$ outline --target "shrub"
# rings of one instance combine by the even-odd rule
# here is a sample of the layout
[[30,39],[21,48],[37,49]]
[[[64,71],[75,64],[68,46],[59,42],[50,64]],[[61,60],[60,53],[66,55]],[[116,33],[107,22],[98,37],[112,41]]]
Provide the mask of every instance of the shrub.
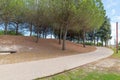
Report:
[[[16,32],[14,31],[7,31],[7,34],[10,35],[16,35]],[[4,35],[4,31],[0,31],[0,35]],[[18,33],[18,35],[22,35],[24,34]]]

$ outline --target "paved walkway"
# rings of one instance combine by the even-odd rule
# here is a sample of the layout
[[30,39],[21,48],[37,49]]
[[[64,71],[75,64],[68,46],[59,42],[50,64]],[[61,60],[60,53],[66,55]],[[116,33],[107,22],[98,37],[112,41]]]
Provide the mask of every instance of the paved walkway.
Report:
[[91,62],[96,61],[100,59],[105,58],[111,55],[112,55],[113,51],[107,48],[98,47],[96,51],[84,54],[80,54],[74,55],[63,57],[50,59],[37,61],[30,62],[18,63],[14,64],[0,65],[0,80],[30,80],[40,77],[42,77],[50,75],[67,70],[83,65]]

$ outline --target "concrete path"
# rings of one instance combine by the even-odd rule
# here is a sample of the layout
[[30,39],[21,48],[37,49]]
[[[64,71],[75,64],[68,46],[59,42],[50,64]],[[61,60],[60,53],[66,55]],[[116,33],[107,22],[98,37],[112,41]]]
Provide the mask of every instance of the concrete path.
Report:
[[62,72],[62,71],[71,69],[91,62],[96,61],[100,59],[105,58],[113,54],[113,51],[107,48],[99,47],[98,47],[96,51],[88,53],[74,55],[62,57],[50,59],[37,61],[27,62],[22,63],[10,64],[4,65],[0,65],[0,80],[32,80],[39,77],[42,77],[55,74],[56,73]]

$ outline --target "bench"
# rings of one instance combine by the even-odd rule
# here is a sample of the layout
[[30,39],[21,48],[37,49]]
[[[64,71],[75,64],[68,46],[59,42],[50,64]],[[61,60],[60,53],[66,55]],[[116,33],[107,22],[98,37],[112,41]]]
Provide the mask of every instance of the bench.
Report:
[[15,53],[18,51],[0,51],[0,53],[12,53],[10,54]]

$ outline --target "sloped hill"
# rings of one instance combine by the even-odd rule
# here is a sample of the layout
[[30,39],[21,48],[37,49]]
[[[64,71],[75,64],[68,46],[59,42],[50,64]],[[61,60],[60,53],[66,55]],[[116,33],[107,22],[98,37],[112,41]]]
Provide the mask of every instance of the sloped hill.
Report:
[[1,51],[10,50],[15,50],[18,52],[14,54],[4,55],[0,55],[0,64],[14,63],[19,62],[29,61],[43,59],[57,57],[71,55],[75,54],[88,52],[93,51],[97,48],[89,46],[88,46],[85,48],[83,48],[81,44],[76,44],[69,41],[66,41],[67,45],[65,46],[67,46],[67,50],[63,51],[61,49],[61,45],[58,44],[58,40],[52,39],[39,39],[39,42],[37,43],[35,42],[36,38],[35,37],[31,37],[17,36],[11,36],[8,35],[4,36],[0,36],[0,49]]

